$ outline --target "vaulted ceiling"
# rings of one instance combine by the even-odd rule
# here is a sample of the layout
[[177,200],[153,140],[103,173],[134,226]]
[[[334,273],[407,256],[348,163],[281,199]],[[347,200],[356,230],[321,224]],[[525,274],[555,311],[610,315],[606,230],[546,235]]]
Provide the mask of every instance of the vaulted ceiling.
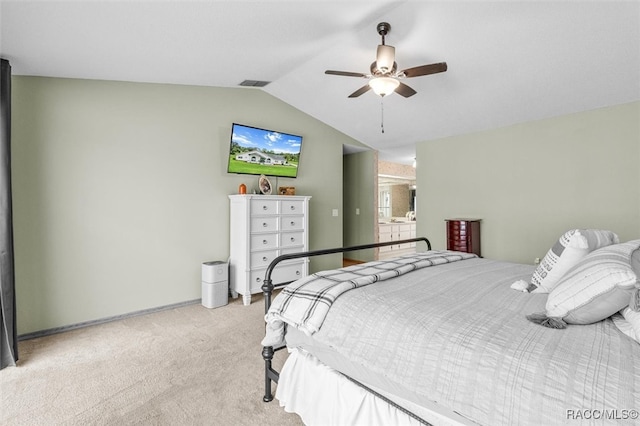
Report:
[[[235,87],[244,80],[270,81],[263,90],[380,152],[382,159],[404,163],[412,162],[416,143],[623,103],[640,100],[640,1],[479,1],[313,1],[97,1],[0,1],[0,55],[11,61],[13,74],[210,86]],[[400,69],[442,61],[448,64],[448,72],[402,80],[418,92],[407,99],[395,93],[381,99],[370,91],[352,100],[346,96],[365,84],[367,79],[323,74],[328,69],[368,73],[381,40],[375,28],[382,20],[392,25],[385,43],[396,47],[396,60]]]

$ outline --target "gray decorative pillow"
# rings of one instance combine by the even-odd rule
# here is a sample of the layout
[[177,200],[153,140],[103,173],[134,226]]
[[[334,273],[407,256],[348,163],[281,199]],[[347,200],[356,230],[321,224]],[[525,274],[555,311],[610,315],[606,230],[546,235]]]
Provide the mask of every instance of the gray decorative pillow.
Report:
[[594,251],[586,256],[570,269],[548,296],[545,313],[526,316],[529,320],[552,328],[565,328],[567,323],[574,324],[590,324],[605,319],[629,305],[630,296],[637,287],[638,283],[638,278],[631,266],[632,254],[640,249],[640,239],[625,243],[612,245]]

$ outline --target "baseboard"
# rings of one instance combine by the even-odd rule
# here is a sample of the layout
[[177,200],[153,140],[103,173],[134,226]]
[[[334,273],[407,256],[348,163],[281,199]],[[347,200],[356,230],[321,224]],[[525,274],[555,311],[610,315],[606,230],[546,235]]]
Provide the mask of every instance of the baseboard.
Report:
[[188,301],[146,309],[129,313],[84,322],[80,323],[57,327],[39,331],[18,335],[18,341],[28,340],[69,331],[81,328],[102,324],[133,317],[162,311],[202,302],[201,299],[196,299]]

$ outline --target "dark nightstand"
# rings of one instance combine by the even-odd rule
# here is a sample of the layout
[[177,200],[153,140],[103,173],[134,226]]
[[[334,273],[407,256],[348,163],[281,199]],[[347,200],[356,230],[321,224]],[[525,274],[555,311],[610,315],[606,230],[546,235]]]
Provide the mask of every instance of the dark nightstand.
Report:
[[458,218],[456,219],[446,219],[447,239],[447,249],[450,250],[473,253],[481,257],[480,232],[480,223],[481,219],[474,219]]

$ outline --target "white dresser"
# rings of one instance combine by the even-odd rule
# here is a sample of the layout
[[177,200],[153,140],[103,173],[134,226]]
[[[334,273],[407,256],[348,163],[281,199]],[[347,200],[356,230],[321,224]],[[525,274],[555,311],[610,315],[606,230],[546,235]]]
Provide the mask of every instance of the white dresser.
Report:
[[[398,222],[396,223],[389,223],[379,224],[379,242],[388,242],[414,238],[416,237],[416,222]],[[416,250],[416,242],[411,243],[397,244],[380,247],[379,252],[379,259],[386,259],[409,253],[414,253]]]
[[[267,267],[273,259],[280,255],[304,251],[308,251],[308,216],[309,196],[283,196],[247,194],[245,195],[230,195],[230,287],[233,298],[242,295],[244,305],[250,305],[252,294],[260,293]],[[308,258],[284,261],[273,270],[272,279],[274,284],[297,279],[308,275]]]

